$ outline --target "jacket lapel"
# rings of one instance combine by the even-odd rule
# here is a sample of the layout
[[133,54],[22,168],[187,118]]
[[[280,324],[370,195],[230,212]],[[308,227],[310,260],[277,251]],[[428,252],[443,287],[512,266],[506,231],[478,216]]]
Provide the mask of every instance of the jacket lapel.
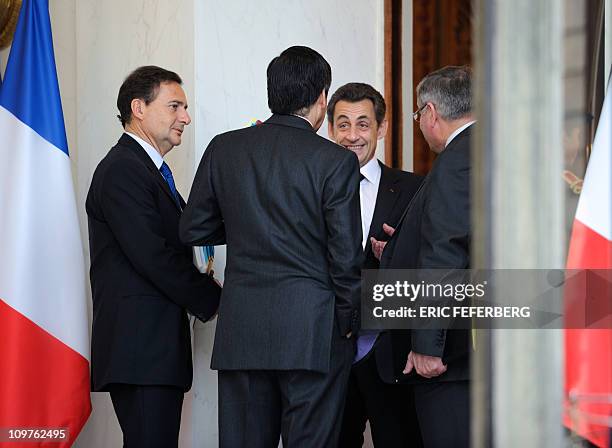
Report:
[[414,195],[398,220],[396,228],[396,232],[400,228],[403,221],[410,210],[411,210],[415,203],[419,202],[417,198],[421,195],[425,187],[429,180],[429,173],[423,180]]
[[371,252],[370,236],[379,240],[385,236],[382,226],[386,221],[392,211],[401,192],[397,177],[393,176],[393,172],[383,164],[379,162],[381,169],[381,177],[378,190],[375,207],[364,252],[366,256]]
[[120,145],[130,148],[137,157],[151,173],[156,182],[169,198],[180,213],[181,209],[177,203],[167,183],[149,156],[139,143],[127,134],[123,134],[119,141]]
[[[445,157],[445,153],[454,149],[462,139],[470,136],[473,125],[471,125],[456,136],[442,153],[436,157],[434,164],[430,172],[425,177],[423,180],[407,206],[398,220],[395,228],[397,233],[401,227],[405,218],[412,208],[417,204],[422,204],[421,195],[426,194],[428,182],[429,183],[431,171],[435,170],[440,158]],[[382,223],[379,225],[381,226],[379,234],[381,238],[385,236],[382,230]],[[368,241],[367,249],[372,250]],[[381,185],[382,183],[382,177],[381,179]]]
[[431,172],[432,171],[435,170],[440,158],[445,157],[445,154],[448,154],[448,151],[452,151],[458,145],[461,140],[470,136],[473,125],[471,125],[456,136],[442,153],[437,156],[435,160],[431,170],[426,176],[415,193],[412,199],[409,204],[404,211],[397,223],[397,228],[400,227],[405,217],[408,213],[415,203],[420,202],[416,199],[421,195],[429,181]]

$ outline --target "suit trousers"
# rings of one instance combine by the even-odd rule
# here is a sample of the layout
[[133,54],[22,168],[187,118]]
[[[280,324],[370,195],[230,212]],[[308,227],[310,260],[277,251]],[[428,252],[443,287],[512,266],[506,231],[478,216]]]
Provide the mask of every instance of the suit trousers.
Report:
[[448,382],[435,382],[414,384],[415,403],[422,436],[425,448],[445,448],[449,447],[460,448],[470,448],[470,392],[469,381],[450,381]]
[[363,434],[369,419],[373,445],[377,448],[418,448],[423,447],[414,403],[413,386],[404,384],[388,384],[382,381],[378,373],[374,349],[364,358],[352,366],[350,375],[339,446],[341,448],[358,448],[362,447],[364,440]]
[[333,338],[329,372],[325,373],[305,370],[220,370],[218,376],[219,398],[219,447],[224,448],[277,448],[281,436],[284,448],[335,448],[338,442],[348,378],[355,348],[354,338],[348,339],[338,336]]
[[157,386],[122,384],[111,384],[109,388],[113,406],[123,433],[124,448],[167,448],[178,447],[178,442],[182,407],[184,396],[183,389],[171,386]]

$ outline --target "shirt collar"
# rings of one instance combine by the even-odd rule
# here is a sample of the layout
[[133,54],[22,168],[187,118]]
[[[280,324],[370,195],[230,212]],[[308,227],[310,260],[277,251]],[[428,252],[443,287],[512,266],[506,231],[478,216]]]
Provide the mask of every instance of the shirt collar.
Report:
[[159,171],[163,163],[163,158],[152,145],[133,133],[124,132],[138,142],[149,156]]
[[360,172],[364,177],[368,181],[373,184],[377,184],[379,182],[381,175],[381,169],[377,159],[378,158],[374,157],[367,162],[364,166],[360,168]]
[[456,136],[471,125],[477,121],[473,120],[466,123],[455,130],[448,138],[446,142],[445,147],[446,148]]

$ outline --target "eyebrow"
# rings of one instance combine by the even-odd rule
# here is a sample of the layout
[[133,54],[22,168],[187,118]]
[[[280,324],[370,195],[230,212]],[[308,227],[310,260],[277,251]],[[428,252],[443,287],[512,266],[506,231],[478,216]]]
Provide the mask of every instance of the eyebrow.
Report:
[[174,100],[169,100],[167,104],[169,105],[175,103],[177,103],[179,105],[184,105],[186,110],[188,107],[187,103],[184,102],[177,99]]
[[[357,120],[363,120],[363,119],[367,120],[371,120],[371,118],[366,115],[362,115],[358,117],[357,116]],[[345,115],[342,114],[337,117],[336,120],[346,119],[349,120],[349,117]]]

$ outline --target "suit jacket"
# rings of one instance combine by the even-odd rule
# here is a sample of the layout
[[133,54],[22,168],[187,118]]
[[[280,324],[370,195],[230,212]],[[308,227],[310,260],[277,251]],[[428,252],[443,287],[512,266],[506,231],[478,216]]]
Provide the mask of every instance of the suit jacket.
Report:
[[192,249],[181,244],[178,235],[178,225],[181,212],[166,182],[146,152],[132,137],[124,134],[95,170],[86,201],[88,220],[91,264],[90,273],[93,301],[92,355],[92,387],[94,391],[106,390],[110,383],[123,383],[145,385],[172,385],[188,390],[192,381],[192,366],[189,321],[185,309],[203,321],[209,319],[217,309],[221,288],[208,276],[199,273],[192,263]]
[[[472,129],[472,125],[455,137],[436,159],[430,172],[404,214],[395,233],[386,246],[381,258],[381,268],[396,269],[441,269],[446,268],[469,269],[471,233],[470,216],[470,142]],[[392,332],[386,335],[377,354],[382,364],[379,371],[383,380],[389,382],[431,382],[461,380],[469,379],[469,357],[472,350],[471,333],[467,330],[415,330]],[[407,376],[401,373],[410,350],[422,354],[441,357],[449,367],[444,374],[428,380],[413,372]]]
[[379,261],[373,254],[370,237],[373,237],[380,241],[387,241],[390,237],[382,230],[383,223],[395,227],[406,208],[421,184],[423,177],[415,174],[391,168],[378,161],[381,168],[381,176],[374,211],[364,252],[365,260],[363,265],[363,269],[379,269]]
[[[390,238],[382,229],[383,222],[396,228],[404,212],[418,190],[423,181],[423,177],[415,174],[390,168],[379,162],[382,172],[373,216],[368,235],[380,241],[386,241]],[[389,382],[395,382],[394,372],[388,373],[389,365],[393,366],[397,363],[393,356],[401,356],[403,351],[394,354],[391,343],[401,335],[404,339],[409,332],[397,330],[392,332],[386,331],[380,333],[373,349],[373,353],[375,357],[379,376]],[[380,263],[373,253],[369,237],[364,252],[365,258],[363,269],[379,269]],[[400,371],[404,368],[402,364]]]
[[357,330],[360,298],[360,270],[362,259],[358,160],[353,153],[319,136],[307,121],[299,117],[275,114],[263,124],[218,135],[210,143],[201,161],[180,226],[181,240],[187,244],[227,244],[227,265],[212,358],[212,367],[219,370],[248,369],[290,370],[300,369],[324,372],[329,370],[332,332],[337,330],[343,335]]

